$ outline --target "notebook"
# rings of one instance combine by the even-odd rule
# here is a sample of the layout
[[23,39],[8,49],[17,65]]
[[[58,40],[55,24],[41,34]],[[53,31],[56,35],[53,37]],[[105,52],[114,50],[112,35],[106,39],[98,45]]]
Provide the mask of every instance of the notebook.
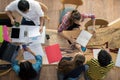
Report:
[[60,61],[60,60],[62,57],[62,55],[60,49],[59,44],[55,44],[53,45],[52,45],[45,47],[45,50],[47,57],[49,63],[52,63]]
[[0,42],[3,42],[3,40],[10,41],[8,31],[8,27],[4,25],[5,26],[0,25]]
[[9,41],[10,41],[8,29],[9,28],[5,25],[3,25],[3,36],[4,40]]
[[15,59],[18,53],[19,47],[20,46],[17,46],[9,42],[4,40],[0,48],[0,59],[10,62],[13,62]]
[[116,60],[115,66],[120,67],[120,48],[119,48]]
[[83,30],[82,30],[77,39],[76,42],[80,44],[84,47],[86,47],[86,46],[91,38],[92,36],[92,34],[87,31]]
[[45,42],[45,29],[46,29],[44,25],[43,30],[43,32],[39,34],[41,35],[35,35],[37,36],[34,35],[33,37],[29,37],[29,42],[31,42],[36,43],[34,44],[40,43],[44,44]]

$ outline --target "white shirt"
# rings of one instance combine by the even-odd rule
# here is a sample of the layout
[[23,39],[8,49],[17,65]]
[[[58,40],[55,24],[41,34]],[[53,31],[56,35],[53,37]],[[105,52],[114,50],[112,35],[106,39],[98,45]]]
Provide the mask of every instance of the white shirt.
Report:
[[5,11],[16,11],[22,15],[23,17],[29,20],[31,20],[36,24],[34,25],[38,25],[36,26],[40,25],[40,17],[43,17],[44,15],[44,14],[39,3],[39,2],[32,0],[27,0],[29,3],[30,7],[28,12],[26,13],[21,12],[18,8],[18,4],[19,0],[16,0],[12,2],[6,7]]

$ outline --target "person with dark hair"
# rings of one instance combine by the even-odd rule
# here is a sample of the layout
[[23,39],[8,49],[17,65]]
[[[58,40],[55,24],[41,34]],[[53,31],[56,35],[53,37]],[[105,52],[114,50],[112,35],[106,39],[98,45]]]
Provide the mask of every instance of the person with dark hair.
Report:
[[86,72],[86,80],[100,80],[104,79],[104,78],[108,71],[110,71],[110,70],[114,65],[113,60],[112,62],[112,58],[110,54],[111,53],[109,53],[105,50],[101,50],[98,55],[98,60],[93,58],[94,59],[92,59],[86,63],[89,67],[87,71]]
[[101,50],[98,55],[98,61],[100,65],[100,66],[104,67],[111,63],[112,59],[111,55],[106,51],[105,50]]
[[85,56],[83,54],[80,53],[76,54],[73,58],[71,57],[63,57],[58,64],[58,71],[57,69],[58,75],[58,80],[73,80],[71,79],[75,80],[78,80],[79,79],[81,74],[85,72],[87,69],[87,65],[84,65],[85,60]]
[[[22,80],[31,80],[35,79],[38,75],[40,71],[42,64],[42,56],[40,55],[36,55],[33,51],[32,52],[30,48],[26,47],[25,50],[26,51],[27,51],[32,54],[35,58],[36,59],[36,63],[34,64],[33,64],[30,62],[26,60],[21,60],[19,65],[18,62],[19,61],[16,61],[12,62],[12,68],[17,74],[20,78]],[[23,48],[21,52],[23,53],[24,52]]]
[[[68,12],[62,17],[62,21],[60,23],[58,27],[58,34],[67,40],[68,40],[69,44],[71,45],[75,43],[73,39],[72,40],[71,35],[66,35],[68,36],[64,35],[63,31],[71,31],[76,28],[79,29],[80,27],[80,20],[81,22],[84,21],[85,18],[92,18],[90,19],[95,20],[95,16],[91,14],[81,14],[78,10],[74,10],[70,12]],[[79,47],[78,49],[80,49]]]
[[18,9],[23,12],[27,12],[28,11],[30,6],[28,2],[29,1],[24,0],[20,0],[18,4]]
[[22,17],[23,15],[23,18],[21,24],[24,25],[31,25],[40,26],[40,31],[41,33],[43,28],[44,22],[44,15],[43,10],[42,10],[40,5],[38,1],[32,0],[15,0],[13,1],[7,6],[5,10],[11,21],[11,25],[12,23],[14,25],[16,21],[15,20],[12,13],[14,12],[12,11],[17,11]]

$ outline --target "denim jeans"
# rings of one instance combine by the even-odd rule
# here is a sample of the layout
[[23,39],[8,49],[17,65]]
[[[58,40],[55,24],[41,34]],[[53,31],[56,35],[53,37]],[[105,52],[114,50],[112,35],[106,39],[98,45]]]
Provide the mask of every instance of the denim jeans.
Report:
[[35,25],[33,21],[29,20],[31,21],[29,21],[24,18],[22,18],[21,24],[24,25]]

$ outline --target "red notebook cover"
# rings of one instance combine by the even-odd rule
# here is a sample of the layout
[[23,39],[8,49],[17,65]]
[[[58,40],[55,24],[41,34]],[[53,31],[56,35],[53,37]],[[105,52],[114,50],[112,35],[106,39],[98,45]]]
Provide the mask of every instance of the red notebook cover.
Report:
[[59,44],[55,44],[53,45],[52,45],[45,47],[45,50],[48,60],[49,63],[52,63],[60,61],[60,60],[62,57],[62,55],[60,49]]

